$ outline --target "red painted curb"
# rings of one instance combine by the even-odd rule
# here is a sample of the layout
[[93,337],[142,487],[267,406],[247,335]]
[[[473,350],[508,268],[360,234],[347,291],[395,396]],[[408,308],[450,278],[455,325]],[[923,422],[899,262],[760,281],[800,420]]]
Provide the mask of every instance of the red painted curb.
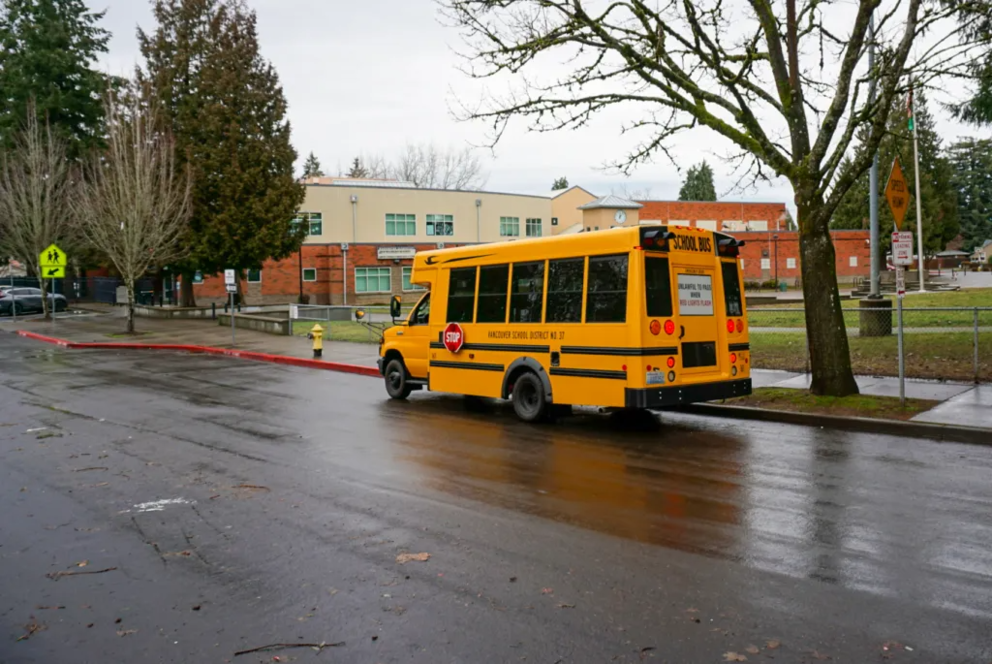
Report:
[[377,368],[351,364],[255,352],[205,346],[180,344],[148,344],[117,342],[73,342],[19,329],[17,334],[24,337],[73,349],[114,350],[162,350],[227,356],[242,359],[341,372],[371,377],[381,377]]

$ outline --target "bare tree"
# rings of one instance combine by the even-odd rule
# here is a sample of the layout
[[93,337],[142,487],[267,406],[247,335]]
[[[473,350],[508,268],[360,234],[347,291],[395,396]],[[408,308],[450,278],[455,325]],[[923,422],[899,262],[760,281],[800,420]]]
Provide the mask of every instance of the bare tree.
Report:
[[459,149],[455,148],[442,149],[433,144],[410,144],[398,157],[392,172],[396,178],[412,182],[419,188],[478,190],[484,186],[488,178],[484,172],[480,161],[470,148]]
[[[68,210],[74,187],[72,167],[67,158],[67,147],[64,139],[55,134],[47,124],[43,126],[39,123],[32,103],[29,107],[26,126],[15,141],[13,150],[0,152],[0,254],[18,259],[27,266],[29,274],[38,275],[42,290],[46,291],[49,280],[44,278],[39,263],[39,255],[50,245],[64,240],[71,232],[72,216]],[[42,300],[45,318],[51,318],[48,298],[43,295]]]
[[[846,192],[869,166],[884,133],[886,111],[906,89],[906,73],[914,73],[920,84],[962,75],[977,41],[950,23],[955,3],[920,0],[795,0],[730,3],[718,0],[442,0],[445,14],[462,32],[468,46],[466,72],[478,78],[515,73],[521,86],[506,98],[492,98],[477,108],[464,108],[464,118],[491,121],[495,143],[513,118],[526,117],[537,132],[584,127],[598,111],[621,105],[632,119],[623,129],[643,136],[642,142],[616,164],[624,173],[657,155],[669,155],[670,139],[682,132],[704,126],[729,141],[751,178],[786,177],[793,186],[797,210],[813,394],[842,395],[856,393],[835,271],[835,255],[828,222]],[[868,139],[849,161],[852,143],[861,127],[868,127]],[[870,41],[876,40],[878,55],[872,70],[866,61]],[[550,61],[564,62],[563,69],[549,68]],[[869,29],[873,16],[878,19],[874,32]]]
[[81,194],[75,204],[85,238],[111,260],[124,281],[127,291],[127,333],[134,333],[135,282],[154,266],[163,265],[183,257],[186,246],[180,241],[187,230],[191,209],[191,179],[187,171],[177,167],[173,139],[157,130],[156,113],[148,100],[135,97],[123,105],[109,93],[106,100],[107,136],[108,149],[87,165]]

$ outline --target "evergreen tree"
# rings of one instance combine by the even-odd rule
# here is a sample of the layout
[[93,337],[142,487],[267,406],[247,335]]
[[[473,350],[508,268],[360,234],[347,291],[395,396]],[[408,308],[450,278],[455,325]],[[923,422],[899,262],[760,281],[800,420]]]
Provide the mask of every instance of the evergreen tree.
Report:
[[983,52],[970,63],[969,72],[973,79],[974,88],[973,96],[953,109],[956,115],[963,120],[977,124],[992,124],[992,11],[987,0],[944,0],[956,5],[962,32],[960,39],[969,39],[981,45]]
[[679,193],[679,201],[717,201],[712,170],[705,161],[698,165],[690,167]]
[[347,177],[360,179],[369,177],[368,171],[362,163],[359,157],[355,157],[348,173],[347,172]]
[[319,160],[316,157],[312,151],[306,161],[303,168],[303,178],[320,177],[324,176]]
[[951,146],[947,153],[954,173],[953,182],[956,191],[961,231],[964,241],[963,249],[970,252],[987,239],[992,239],[992,140],[988,139],[979,140],[967,139]]
[[92,67],[99,54],[107,51],[109,33],[98,25],[105,13],[89,11],[82,0],[0,0],[0,89],[4,102],[0,110],[0,146],[12,148],[17,134],[26,124],[29,103],[33,97],[38,121],[49,125],[52,131],[67,141],[67,158],[74,160],[101,143],[103,111],[101,98],[108,84],[106,77]]
[[307,231],[302,225],[295,229],[291,222],[304,197],[304,189],[292,175],[297,154],[290,144],[290,126],[286,118],[287,104],[275,70],[259,53],[255,14],[239,0],[158,0],[155,9],[161,23],[153,35],[140,35],[147,63],[145,77],[167,108],[178,146],[193,174],[193,212],[188,240],[190,259],[183,266],[183,304],[192,304],[192,270],[215,274],[224,269],[260,269],[266,259],[283,259],[298,249]]
[[[917,93],[914,108],[914,118],[919,144],[920,176],[925,254],[932,255],[942,250],[958,234],[957,193],[952,183],[953,172],[949,161],[941,151],[941,140],[935,129],[934,119],[923,95]],[[879,219],[881,256],[889,251],[894,222],[884,194],[894,158],[898,156],[911,196],[901,230],[916,233],[915,177],[913,137],[908,128],[905,103],[901,100],[891,109],[885,135],[879,149]],[[843,198],[831,221],[831,229],[867,229],[869,225],[869,173],[865,172]],[[863,142],[867,137],[863,132],[859,139]]]
[[564,190],[569,188],[569,183],[567,177],[562,176],[554,180],[552,187],[552,191]]

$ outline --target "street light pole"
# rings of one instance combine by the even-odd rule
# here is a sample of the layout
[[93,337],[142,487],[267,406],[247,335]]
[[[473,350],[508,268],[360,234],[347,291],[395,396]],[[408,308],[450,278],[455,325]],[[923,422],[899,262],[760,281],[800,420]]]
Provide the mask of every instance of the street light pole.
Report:
[[[880,233],[878,213],[878,153],[876,150],[872,163],[870,173],[870,190],[869,205],[870,227],[870,280],[869,299],[880,299]],[[869,105],[874,105],[876,98],[876,78],[874,74],[875,60],[875,35],[874,10],[869,19],[869,44],[868,63],[870,75],[869,86]]]

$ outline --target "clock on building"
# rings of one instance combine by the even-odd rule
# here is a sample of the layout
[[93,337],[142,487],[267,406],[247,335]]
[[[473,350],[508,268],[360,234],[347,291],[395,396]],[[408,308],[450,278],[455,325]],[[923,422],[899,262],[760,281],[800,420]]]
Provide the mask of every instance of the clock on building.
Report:
[[614,216],[616,223],[623,224],[626,220],[626,214],[624,210],[617,210]]

